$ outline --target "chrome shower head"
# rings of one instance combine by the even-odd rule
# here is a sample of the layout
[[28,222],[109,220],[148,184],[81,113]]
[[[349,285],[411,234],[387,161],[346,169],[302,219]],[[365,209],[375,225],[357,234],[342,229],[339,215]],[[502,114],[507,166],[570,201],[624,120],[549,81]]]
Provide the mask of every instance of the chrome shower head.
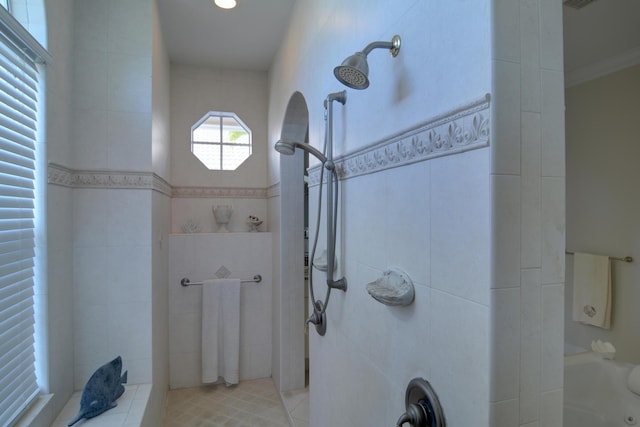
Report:
[[296,141],[287,141],[281,139],[275,143],[275,150],[284,155],[293,155],[295,152],[295,148],[299,148],[312,154],[317,158],[323,163],[327,162],[327,158],[317,149],[309,144],[305,143],[301,143]]
[[348,87],[355,89],[366,89],[369,85],[369,81],[368,77],[369,69],[366,55],[362,52],[357,52],[344,60],[340,66],[334,68],[334,74],[338,80]]
[[369,85],[369,81],[368,77],[369,69],[367,61],[367,56],[373,49],[380,48],[389,49],[392,56],[395,57],[399,54],[401,40],[399,35],[395,35],[390,42],[379,41],[371,43],[365,47],[363,51],[355,53],[343,61],[341,65],[334,68],[334,75],[340,82],[349,87],[355,89],[366,89]]

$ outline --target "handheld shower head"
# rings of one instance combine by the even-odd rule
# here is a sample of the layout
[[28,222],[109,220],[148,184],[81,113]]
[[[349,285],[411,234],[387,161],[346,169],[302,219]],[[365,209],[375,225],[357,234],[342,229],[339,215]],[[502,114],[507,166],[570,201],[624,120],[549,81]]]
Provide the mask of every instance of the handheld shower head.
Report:
[[369,85],[369,81],[368,77],[369,69],[367,61],[367,56],[373,49],[380,48],[389,49],[392,56],[395,57],[399,54],[401,40],[399,35],[395,35],[390,42],[379,41],[371,43],[365,47],[364,51],[357,52],[344,60],[341,65],[334,68],[334,75],[340,82],[349,87],[355,89],[366,89]]
[[281,154],[286,155],[293,155],[295,151],[295,146],[292,142],[288,142],[283,140],[278,140],[280,141],[277,141],[274,147],[276,151],[277,151]]
[[295,148],[299,148],[310,153],[320,160],[324,164],[328,159],[317,149],[309,144],[297,142],[298,141],[287,141],[282,139],[277,141],[274,146],[275,150],[284,155],[293,155],[295,151]]

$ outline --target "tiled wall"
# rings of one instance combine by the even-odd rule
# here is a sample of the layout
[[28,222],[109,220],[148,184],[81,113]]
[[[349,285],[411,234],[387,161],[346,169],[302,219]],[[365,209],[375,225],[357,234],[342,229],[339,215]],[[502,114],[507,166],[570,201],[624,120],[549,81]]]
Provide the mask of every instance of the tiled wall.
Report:
[[[334,148],[338,157],[386,139],[490,92],[491,96],[490,147],[349,178],[341,182],[339,245],[340,272],[349,278],[348,292],[332,292],[327,333],[323,338],[311,331],[311,426],[393,424],[404,408],[404,390],[411,377],[422,376],[433,381],[451,425],[512,426],[553,426],[561,424],[562,362],[562,295],[564,276],[564,170],[562,100],[561,3],[548,0],[498,1],[471,2],[412,2],[371,4],[363,2],[298,2],[289,32],[271,74],[269,138],[276,142],[287,101],[293,90],[300,90],[309,106],[309,141],[319,148],[323,139],[322,102],[327,93],[340,89],[331,72],[346,56],[374,40],[384,40],[399,32],[404,43],[397,59],[374,50],[369,56],[371,86],[365,91],[347,90],[347,104],[336,109]],[[403,267],[417,283],[415,304],[405,309],[381,306],[368,296],[363,286],[392,264]],[[277,182],[281,164],[276,153],[270,156],[272,182]],[[362,405],[364,411],[352,411],[354,404]]]
[[[310,330],[310,426],[335,425],[392,425],[404,411],[404,391],[411,378],[420,376],[430,380],[441,397],[450,425],[489,425],[489,300],[491,237],[490,149],[481,148],[367,173],[341,180],[338,250],[339,275],[345,274],[349,283],[347,293],[333,291],[329,305],[327,334],[323,337]],[[334,152],[338,157],[393,138],[397,134],[443,116],[458,106],[469,104],[490,92],[490,23],[487,5],[425,2],[379,3],[374,6],[357,1],[320,3],[299,1],[291,28],[272,74],[270,135],[276,141],[284,108],[293,89],[301,91],[309,107],[310,143],[321,148],[323,138],[322,101],[328,93],[343,89],[333,76],[332,69],[348,55],[372,41],[390,39],[393,34],[400,33],[403,43],[399,56],[393,60],[385,51],[373,51],[369,56],[371,86],[365,91],[347,90],[347,103],[334,109]],[[386,307],[372,299],[366,292],[365,284],[376,279],[385,269],[395,266],[407,271],[416,285],[416,301],[409,307]],[[310,190],[310,213],[316,212],[317,185]],[[276,177],[282,161],[274,154],[272,164]],[[316,285],[324,296],[324,279],[316,273]],[[371,155],[373,165],[386,160],[384,149],[381,156]],[[464,35],[450,28],[464,28]],[[287,64],[298,64],[293,71]],[[353,411],[354,404],[363,410]]]
[[240,380],[269,377],[271,373],[272,330],[271,325],[272,308],[271,304],[272,276],[271,233],[259,232],[255,233],[211,233],[173,234],[169,236],[169,300],[170,322],[170,388],[192,387],[201,385],[202,286],[182,287],[180,282],[185,276],[194,282],[216,277],[216,272],[223,266],[231,272],[230,277],[248,279],[259,273],[262,277],[261,283],[241,283],[240,322]]
[[[265,179],[267,166],[265,160],[268,148],[266,139],[267,87],[266,72],[216,69],[178,64],[171,64],[171,183],[173,187],[173,196],[171,204],[171,229],[173,233],[182,233],[181,227],[190,222],[198,225],[203,233],[214,232],[218,227],[212,214],[212,207],[219,204],[231,204],[234,211],[227,229],[239,232],[248,231],[246,220],[250,214],[266,221],[261,229],[267,230],[267,219]],[[190,127],[209,111],[234,111],[252,131],[253,153],[236,171],[222,171],[208,170],[190,151]]]
[[[156,241],[151,228],[152,208],[151,188],[128,188],[128,184],[118,186],[112,181],[89,178],[90,186],[73,186],[73,227],[75,389],[81,389],[94,369],[117,355],[122,355],[131,383],[152,383],[152,252]],[[153,1],[117,2],[84,1],[75,3],[71,11],[74,23],[73,46],[70,135],[70,159],[61,165],[77,170],[138,171],[149,173],[152,169],[152,79]]]
[[[265,159],[267,149],[266,133],[267,81],[266,72],[216,69],[178,64],[171,65],[171,185],[178,187],[203,187],[264,188],[267,166]],[[225,111],[234,112],[251,129],[253,146],[252,156],[248,159],[235,171],[210,171],[190,152],[191,127],[209,111]]]
[[148,223],[151,210],[151,192],[146,190],[75,189],[74,194],[74,236],[74,309],[75,389],[82,389],[92,372],[111,358],[120,354],[129,373],[129,382],[134,384],[151,382],[151,231]]
[[562,53],[562,6],[560,2],[545,0],[528,0],[520,1],[496,0],[492,2],[494,20],[493,39],[493,89],[495,106],[492,154],[492,198],[494,240],[492,252],[493,278],[491,287],[492,337],[492,426],[562,426],[564,253],[565,216],[564,211],[564,87]]

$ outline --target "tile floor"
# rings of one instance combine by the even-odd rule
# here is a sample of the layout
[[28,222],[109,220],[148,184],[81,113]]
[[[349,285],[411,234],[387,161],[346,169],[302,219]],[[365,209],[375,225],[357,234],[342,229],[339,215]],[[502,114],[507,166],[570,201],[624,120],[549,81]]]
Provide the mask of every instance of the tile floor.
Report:
[[[165,417],[165,427],[216,427],[220,426],[229,427],[308,427],[308,399],[304,396],[304,392],[290,392],[281,398],[271,378],[260,379],[243,381],[236,386],[228,387],[217,385],[171,390],[168,395],[168,405]],[[283,401],[287,409],[283,408]]]
[[309,398],[308,387],[304,389],[286,392],[282,393],[282,400],[286,410],[290,418],[291,427],[309,427]]

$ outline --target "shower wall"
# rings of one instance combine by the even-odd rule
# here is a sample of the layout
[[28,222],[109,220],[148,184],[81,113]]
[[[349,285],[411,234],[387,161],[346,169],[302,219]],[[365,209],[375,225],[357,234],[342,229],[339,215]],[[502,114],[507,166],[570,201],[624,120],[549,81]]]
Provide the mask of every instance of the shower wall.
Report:
[[[74,390],[73,377],[73,267],[72,218],[71,214],[72,189],[51,185],[46,185],[47,203],[46,210],[48,251],[46,261],[46,281],[39,281],[35,293],[37,337],[41,340],[36,349],[38,383],[49,393],[53,394],[49,403],[34,421],[33,427],[49,427]],[[72,75],[69,61],[57,61],[46,68],[46,109],[49,113],[45,129],[46,158],[38,164],[44,165],[53,159],[66,164],[69,160],[69,124],[71,112],[71,100]],[[54,58],[70,58],[73,30],[71,9],[73,5],[72,0],[60,0],[55,8],[47,7],[47,49]]]
[[[234,209],[228,228],[232,231],[249,231],[245,222],[248,214],[267,220],[265,176],[267,167],[265,160],[267,150],[266,137],[267,95],[266,72],[216,69],[178,64],[171,65],[171,182],[173,189],[171,227],[173,233],[180,233],[182,226],[190,221],[198,225],[203,233],[217,230],[211,207],[220,204],[231,204]],[[209,171],[190,151],[191,126],[210,111],[222,111],[235,112],[252,131],[253,154],[235,171]],[[261,229],[267,229],[266,220]]]
[[629,118],[640,116],[640,108],[637,101],[640,96],[640,64],[567,89],[567,248],[571,251],[588,252],[620,257],[633,256],[636,262],[630,264],[612,261],[613,284],[612,325],[610,331],[571,321],[572,305],[572,256],[567,255],[567,281],[565,315],[566,341],[574,345],[589,349],[592,340],[599,339],[612,342],[617,348],[616,360],[636,364],[640,362],[640,346],[637,335],[640,325],[640,318],[635,302],[640,300],[640,269],[637,262],[640,255],[640,202],[637,196],[637,184],[640,180],[637,164],[640,153],[634,121]]
[[170,357],[170,388],[196,387],[202,385],[202,286],[181,287],[180,280],[186,276],[193,282],[216,278],[217,269],[225,267],[233,278],[250,279],[258,273],[263,277],[260,283],[242,283],[240,293],[240,322],[239,379],[243,380],[269,377],[271,373],[272,331],[271,327],[272,307],[271,301],[272,277],[271,271],[272,259],[270,250],[272,233],[253,232],[249,233],[210,233],[172,234],[169,238],[169,267]]
[[[151,247],[152,237],[149,222],[152,210],[150,191],[119,189],[106,185],[95,188],[74,189],[74,308],[75,388],[80,390],[93,371],[103,363],[120,354],[129,372],[129,380],[133,383],[151,383]],[[74,82],[72,120],[72,162],[69,166],[76,170],[104,170],[108,171],[151,170],[151,129],[152,1],[127,4],[89,1],[74,3]]]
[[[186,276],[198,280],[215,277],[216,270],[224,264],[232,273],[233,277],[251,277],[255,274],[263,274],[264,283],[242,285],[243,319],[241,358],[241,379],[265,377],[271,375],[271,288],[271,274],[270,233],[246,233],[249,229],[246,220],[250,214],[265,220],[259,230],[269,232],[266,183],[267,76],[266,72],[218,69],[180,64],[171,64],[171,179],[172,189],[171,210],[172,254],[169,260],[170,274],[170,384],[172,388],[195,386],[201,384],[200,363],[201,290],[194,288],[183,289],[179,284],[180,278]],[[235,112],[252,131],[253,154],[235,171],[209,171],[190,151],[191,126],[209,111],[222,111]],[[233,212],[227,228],[232,232],[225,236],[212,234],[218,228],[211,210],[214,205],[232,205]],[[202,233],[195,235],[181,235],[183,226],[189,223],[195,223]],[[209,242],[212,246],[197,246],[205,252],[193,254],[193,247],[185,244],[194,240]],[[217,245],[222,240],[227,243]]]
[[[410,379],[419,375],[430,380],[442,401],[449,425],[510,426],[562,426],[562,335],[564,264],[564,180],[561,3],[548,1],[408,2],[298,1],[289,31],[270,74],[269,145],[278,140],[286,106],[293,91],[301,91],[309,107],[309,142],[320,149],[324,138],[322,102],[327,93],[342,89],[331,72],[346,56],[375,40],[390,40],[395,33],[402,35],[402,49],[397,59],[377,50],[369,55],[371,87],[363,91],[347,90],[347,104],[334,109],[334,151],[337,157],[363,156],[370,145],[390,143],[388,152],[353,165],[371,171],[341,180],[337,275],[345,275],[350,283],[346,293],[332,291],[326,336],[310,331],[310,425],[392,425],[404,410],[404,390]],[[394,152],[393,137],[431,120],[451,120],[450,136],[468,137],[453,124],[456,108],[482,98],[490,93],[489,147],[377,170]],[[365,285],[393,265],[407,271],[416,285],[416,302],[407,308],[390,308],[377,303],[366,292]],[[270,181],[274,186],[270,217],[287,210],[285,182],[278,182],[285,163],[274,151],[270,153]],[[283,323],[297,322],[295,317],[286,318],[286,298],[281,298]],[[310,212],[315,212],[316,185],[310,192]],[[282,251],[287,238],[281,224]],[[274,271],[274,278],[285,276],[283,271]],[[282,294],[289,295],[283,281]]]
[[[54,44],[54,60],[48,94],[53,105],[48,109],[48,132],[52,137],[47,145],[48,174],[49,302],[47,321],[51,328],[47,344],[49,352],[44,363],[48,368],[54,400],[66,400],[72,390],[82,389],[89,376],[99,366],[117,355],[121,355],[131,383],[153,383],[152,399],[143,425],[158,425],[168,381],[168,356],[166,264],[166,238],[169,226],[168,155],[168,61],[159,31],[154,0],[131,2],[107,2],[90,0],[79,2],[56,2],[56,6],[48,9],[50,39]],[[48,416],[48,426],[58,412],[54,409]]]

